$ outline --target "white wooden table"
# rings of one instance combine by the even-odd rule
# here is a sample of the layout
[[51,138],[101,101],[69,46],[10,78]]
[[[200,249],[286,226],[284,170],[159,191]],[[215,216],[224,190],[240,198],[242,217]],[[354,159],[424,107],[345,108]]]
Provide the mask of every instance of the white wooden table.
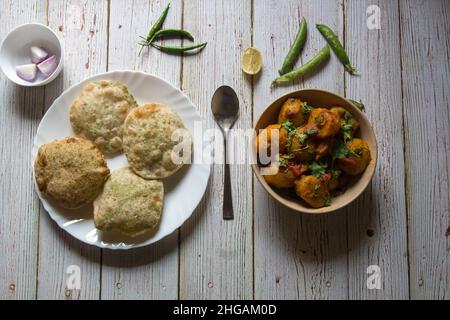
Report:
[[[0,0],[0,41],[15,26],[28,22],[39,22],[50,26],[63,40],[65,51],[63,72],[53,83],[41,88],[23,88],[13,84],[2,74],[0,78],[0,140],[1,144],[0,223],[0,299],[178,299],[419,299],[450,299],[449,214],[450,138],[449,128],[450,48],[450,0],[342,0],[338,1],[274,0],[173,0],[165,26],[186,28],[199,40],[209,41],[201,54],[182,57],[164,54],[154,49],[138,57],[137,35],[145,35],[167,1],[127,0]],[[112,252],[82,244],[58,228],[43,209],[33,189],[30,153],[37,126],[45,112],[62,91],[90,75],[114,69],[140,70],[161,76],[188,94],[210,128],[215,126],[210,110],[210,100],[216,87],[227,84],[235,88],[241,101],[241,113],[235,128],[248,128],[270,102],[285,92],[306,87],[324,88],[364,102],[378,139],[379,161],[372,184],[358,200],[339,212],[325,216],[302,215],[281,207],[272,200],[253,177],[249,165],[232,166],[235,221],[223,221],[221,209],[223,170],[218,166],[213,168],[209,187],[203,200],[191,218],[176,232],[155,245],[127,252]],[[276,73],[295,35],[302,15],[309,21],[308,40],[300,61],[305,62],[325,44],[314,25],[321,22],[333,28],[344,42],[353,63],[362,75],[358,77],[349,76],[335,57],[319,72],[288,87],[270,90],[269,85]],[[264,58],[263,73],[251,80],[240,71],[240,58],[243,50],[250,46],[258,47]],[[66,268],[77,264],[81,269],[81,290],[66,290]],[[368,6],[374,4],[381,8],[381,30],[369,30],[366,25]],[[379,265],[381,274],[381,290],[369,290],[366,286],[368,265]]]

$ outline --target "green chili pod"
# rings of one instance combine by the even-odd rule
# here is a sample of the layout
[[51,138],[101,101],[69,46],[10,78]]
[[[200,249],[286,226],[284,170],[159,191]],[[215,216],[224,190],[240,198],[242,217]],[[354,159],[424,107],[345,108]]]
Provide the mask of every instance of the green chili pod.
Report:
[[161,15],[153,26],[150,30],[146,39],[150,44],[153,39],[156,32],[160,30],[165,20],[169,10],[170,6],[170,4],[168,4]]
[[180,36],[189,39],[190,41],[194,41],[194,39],[192,35],[187,31],[180,29],[161,29],[154,34],[153,39],[154,40],[163,37]]
[[279,77],[272,81],[272,85],[276,85],[285,84],[290,82],[314,70],[321,64],[329,59],[330,55],[330,49],[328,45],[325,45],[319,53],[310,60],[300,67],[294,70]]
[[283,75],[291,71],[299,57],[301,51],[304,45],[306,40],[307,30],[307,23],[305,18],[302,19],[299,30],[293,43],[287,55],[279,72],[280,75]]
[[[166,18],[170,7],[170,2],[163,11],[161,15],[156,22],[152,27],[149,32],[145,40],[145,41],[147,45],[151,43],[153,40],[154,36],[156,33],[156,32],[160,30]],[[141,43],[141,48],[140,53],[145,45]]]
[[154,43],[150,44],[154,47],[162,51],[173,53],[179,53],[197,49],[199,48],[200,50],[204,48],[206,46],[207,42],[205,42],[200,44],[186,47],[174,47],[170,46],[158,45]]
[[322,24],[316,24],[316,26],[319,31],[324,37],[335,53],[336,55],[344,66],[347,72],[353,75],[357,75],[357,70],[351,64],[348,56],[338,37],[334,31],[326,25]]

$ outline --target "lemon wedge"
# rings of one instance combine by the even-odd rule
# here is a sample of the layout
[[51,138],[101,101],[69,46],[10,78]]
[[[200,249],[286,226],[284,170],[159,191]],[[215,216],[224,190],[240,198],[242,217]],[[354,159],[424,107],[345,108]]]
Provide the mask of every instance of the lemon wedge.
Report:
[[259,50],[253,47],[250,47],[245,50],[243,55],[242,58],[242,69],[245,73],[250,75],[254,75],[260,72],[262,65],[262,56]]

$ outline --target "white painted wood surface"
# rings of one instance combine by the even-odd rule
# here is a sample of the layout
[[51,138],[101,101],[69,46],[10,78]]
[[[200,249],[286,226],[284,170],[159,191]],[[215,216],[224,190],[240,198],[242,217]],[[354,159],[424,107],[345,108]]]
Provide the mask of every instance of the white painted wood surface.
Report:
[[[345,3],[346,31],[346,47],[361,75],[357,77],[346,74],[346,94],[348,98],[361,99],[366,105],[366,112],[374,128],[378,142],[379,158],[376,171],[370,188],[356,201],[355,205],[349,207],[347,220],[349,252],[348,262],[349,298],[380,299],[408,299],[408,267],[405,200],[404,181],[404,167],[401,86],[401,68],[398,1],[378,1],[381,13],[381,30],[369,30],[366,26],[366,10],[374,1],[351,1]],[[381,290],[367,290],[366,283],[367,276],[366,272],[369,265],[379,265],[381,273]]]
[[[181,229],[180,254],[180,299],[251,299],[253,294],[252,199],[252,174],[249,166],[243,165],[231,166],[230,171],[232,184],[233,202],[235,220],[222,220],[223,172],[221,165],[213,165],[209,185],[204,199],[192,216]],[[204,119],[207,128],[216,128],[210,109],[210,102],[215,89],[222,85],[228,85],[234,88],[240,99],[240,115],[234,129],[245,129],[250,127],[252,118],[251,93],[251,84],[240,71],[240,57],[244,49],[251,45],[251,5],[250,1],[230,0],[207,1],[184,1],[184,10],[183,27],[192,32],[198,41],[209,41],[207,46],[200,54],[183,57],[182,89],[189,95]],[[236,150],[242,151],[246,147],[235,145]]]
[[[0,297],[4,299],[34,299],[36,295],[36,288],[38,249],[36,245],[38,240],[39,201],[32,188],[32,172],[30,168],[30,155],[33,137],[44,111],[44,88],[29,89],[16,86],[12,83],[2,74],[0,82],[0,137],[1,145],[0,166],[0,249],[2,253],[0,260]],[[5,31],[30,20],[45,23],[45,4],[40,1],[32,1],[10,2],[0,1],[0,19],[1,41],[6,36]]]
[[[450,144],[448,87],[450,83],[449,59],[450,45],[448,37],[450,2],[443,0],[420,1],[292,0],[232,0],[173,0],[165,26],[187,28],[197,40],[209,41],[207,47],[197,55],[167,55],[153,49],[138,56],[137,35],[145,35],[168,1],[124,0],[83,1],[79,0],[2,0],[0,4],[0,41],[16,25],[33,21],[49,25],[63,40],[65,51],[63,73],[49,86],[31,89],[14,86],[2,73],[0,77],[1,208],[0,223],[0,298],[5,299],[212,299],[391,299],[449,299],[449,190]],[[30,161],[31,145],[39,122],[45,111],[63,90],[92,74],[117,69],[140,70],[161,76],[187,93],[203,117],[208,128],[217,128],[210,112],[210,101],[215,88],[224,84],[234,87],[240,99],[241,113],[235,128],[248,129],[271,101],[286,92],[305,87],[320,87],[363,101],[376,132],[379,150],[377,171],[370,187],[359,199],[345,209],[328,216],[302,215],[278,206],[254,180],[248,165],[231,166],[235,220],[223,221],[221,217],[223,169],[214,165],[209,186],[202,203],[179,231],[154,245],[129,252],[112,252],[87,246],[70,237],[54,224],[40,205],[33,189]],[[269,90],[269,83],[276,74],[295,35],[302,15],[308,20],[308,39],[299,64],[311,58],[326,43],[314,27],[321,21],[336,30],[362,76],[353,77],[346,74],[334,55],[325,67],[291,86]],[[242,75],[239,60],[244,49],[252,44],[261,50],[264,58],[263,72],[253,79]],[[82,274],[81,290],[66,291],[66,268],[72,264],[80,266]],[[366,8],[373,3],[381,8],[381,30],[368,30],[366,26]],[[366,268],[372,264],[380,265],[382,290],[368,290]]]
[[450,299],[450,212],[449,193],[450,161],[450,134],[449,127],[450,101],[449,97],[450,75],[449,55],[450,49],[449,35],[450,17],[450,1],[400,1],[400,10],[405,13],[401,16],[401,44],[403,88],[403,108],[405,127],[406,166],[406,187],[407,195],[410,274],[411,297],[422,299]]
[[[52,83],[45,88],[45,104],[47,110],[54,100],[68,87],[82,80],[87,76],[106,71],[108,14],[106,1],[96,1],[66,0],[64,1],[49,1],[47,9],[47,23],[58,35],[63,40],[64,56],[64,68],[61,75]],[[81,243],[60,229],[50,218],[41,205],[40,213],[39,236],[39,255],[37,299],[89,299],[98,298],[100,291],[100,277],[101,268],[100,249]],[[81,273],[81,290],[66,290],[66,270],[71,265],[76,265],[80,267]]]

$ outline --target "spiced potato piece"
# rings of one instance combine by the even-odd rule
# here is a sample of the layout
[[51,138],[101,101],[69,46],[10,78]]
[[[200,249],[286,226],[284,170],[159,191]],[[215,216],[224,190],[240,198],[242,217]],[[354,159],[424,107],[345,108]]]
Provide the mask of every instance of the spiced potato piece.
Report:
[[265,151],[269,154],[271,154],[272,146],[272,135],[274,135],[274,132],[278,131],[278,153],[284,153],[286,149],[287,139],[287,129],[282,128],[280,124],[273,124],[266,127],[264,131],[260,132],[257,137],[257,153],[260,149],[263,153]]
[[345,109],[341,107],[331,107],[330,111],[339,115],[341,119],[341,125],[340,129],[346,141],[352,139],[359,127],[359,123],[352,115],[352,114]]
[[314,108],[309,117],[306,127],[311,130],[312,129],[318,130],[313,137],[320,139],[323,139],[331,137],[335,135],[339,132],[341,123],[341,118],[338,112],[332,112],[325,108]]
[[290,188],[294,187],[294,183],[296,179],[295,175],[294,175],[293,171],[288,168],[284,167],[280,167],[279,166],[278,171],[275,166],[271,166],[270,170],[271,172],[276,174],[263,175],[264,179],[268,182],[267,183],[273,187],[280,188]]
[[315,160],[317,161],[330,155],[331,151],[336,143],[337,140],[333,137],[332,137],[320,141],[317,145],[316,150],[315,156]]
[[295,182],[295,188],[296,194],[304,200],[310,205],[314,208],[320,208],[325,206],[329,204],[330,199],[330,195],[328,187],[328,181],[323,177],[319,178],[313,175],[304,175]]
[[289,152],[294,156],[297,161],[302,162],[308,162],[314,160],[315,156],[316,145],[315,141],[308,136],[306,127],[296,128],[296,132],[292,135],[290,143]]
[[359,175],[365,170],[369,163],[371,159],[370,151],[367,142],[357,138],[347,142],[346,146],[348,150],[348,155],[344,158],[338,160],[338,165],[341,170],[350,175]]
[[287,120],[293,123],[297,127],[304,125],[307,121],[308,117],[308,113],[305,112],[303,108],[304,104],[300,99],[288,98],[282,106],[278,116],[278,123],[281,124]]
[[327,173],[329,176],[328,186],[330,191],[332,191],[336,190],[339,186],[339,180],[341,175],[341,171],[339,170],[332,170],[331,173]]

